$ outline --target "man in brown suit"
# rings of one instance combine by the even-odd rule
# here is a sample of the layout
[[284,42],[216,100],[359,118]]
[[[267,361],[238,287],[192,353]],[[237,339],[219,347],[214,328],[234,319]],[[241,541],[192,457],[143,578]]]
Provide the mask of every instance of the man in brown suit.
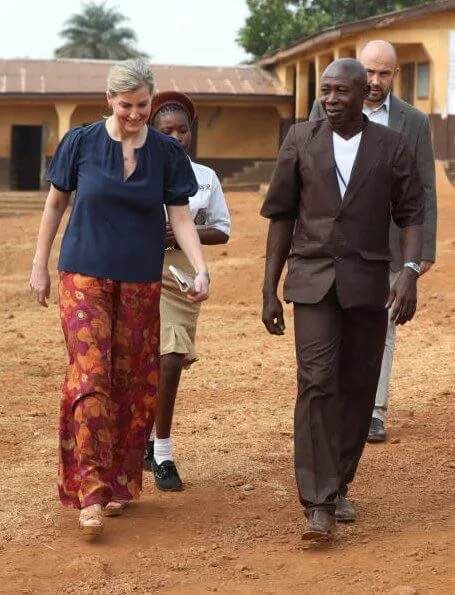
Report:
[[[306,508],[307,524],[303,537],[309,539],[329,535],[335,526],[334,514],[336,501],[346,502],[347,486],[353,479],[367,437],[380,369],[387,325],[387,309],[393,302],[392,319],[398,324],[404,324],[413,317],[416,308],[417,274],[414,269],[421,256],[424,207],[422,187],[404,138],[400,133],[368,121],[362,113],[363,101],[369,91],[365,69],[358,61],[346,58],[334,62],[326,69],[321,81],[321,102],[327,114],[327,120],[299,123],[291,128],[283,144],[261,214],[270,219],[263,291],[263,321],[270,334],[282,335],[284,331],[283,309],[276,292],[286,259],[289,267],[284,286],[284,300],[294,303],[294,320],[298,377],[298,392],[295,413],[295,468],[300,500]],[[389,291],[388,274],[390,258],[388,236],[391,216],[400,229],[405,264],[394,286]]]
[[[367,79],[370,86],[370,91],[364,102],[363,112],[370,120],[404,133],[421,180],[425,197],[425,218],[423,228],[423,238],[422,259],[420,263],[420,276],[429,271],[435,261],[436,249],[437,207],[435,175],[435,164],[428,116],[392,93],[392,86],[399,73],[399,69],[396,51],[392,44],[384,40],[372,40],[365,45],[360,54],[359,59],[367,71]],[[383,442],[387,439],[384,425],[388,407],[389,392],[396,341],[396,326],[389,323],[387,332],[381,370],[367,442]],[[403,265],[399,236],[399,228],[392,222],[389,236],[392,259],[390,265],[390,282],[392,285]],[[325,113],[319,100],[315,101],[308,119],[313,120],[325,118]],[[337,520],[341,520],[337,510]],[[352,512],[345,520],[350,520]]]

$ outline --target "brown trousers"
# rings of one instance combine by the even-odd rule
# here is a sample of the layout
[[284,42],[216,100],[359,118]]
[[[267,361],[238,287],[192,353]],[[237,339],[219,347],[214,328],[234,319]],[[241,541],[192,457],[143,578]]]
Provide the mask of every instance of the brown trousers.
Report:
[[298,392],[295,410],[295,471],[300,500],[305,507],[323,506],[333,508],[333,499],[338,492],[346,493],[348,484],[353,480],[366,440],[375,400],[387,327],[387,312],[360,307],[345,309],[340,308],[334,284],[322,301],[316,304],[294,304],[294,317],[298,383]]

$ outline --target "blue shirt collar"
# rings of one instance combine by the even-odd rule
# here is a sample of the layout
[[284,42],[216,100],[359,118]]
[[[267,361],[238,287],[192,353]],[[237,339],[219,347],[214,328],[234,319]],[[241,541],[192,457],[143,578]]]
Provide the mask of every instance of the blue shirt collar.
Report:
[[367,113],[370,113],[379,111],[384,108],[384,109],[388,114],[390,110],[390,92],[389,92],[384,101],[379,107],[371,109],[365,106],[363,112],[367,111]]

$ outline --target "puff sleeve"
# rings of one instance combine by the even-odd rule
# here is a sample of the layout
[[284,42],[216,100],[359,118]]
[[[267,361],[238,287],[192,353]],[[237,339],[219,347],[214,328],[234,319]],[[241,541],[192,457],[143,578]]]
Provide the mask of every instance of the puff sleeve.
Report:
[[183,148],[176,140],[168,137],[166,161],[165,165],[164,186],[164,204],[173,206],[186,205],[189,203],[189,197],[194,196],[198,190],[198,184],[193,171],[190,160]]
[[82,131],[83,127],[77,127],[68,131],[64,136],[60,142],[49,165],[47,172],[47,181],[60,190],[66,192],[70,192],[76,189],[77,185],[79,155],[81,142]]

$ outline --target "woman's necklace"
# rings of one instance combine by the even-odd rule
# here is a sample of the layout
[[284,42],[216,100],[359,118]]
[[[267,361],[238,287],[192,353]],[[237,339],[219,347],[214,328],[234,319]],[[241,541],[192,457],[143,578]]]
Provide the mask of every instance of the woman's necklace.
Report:
[[123,158],[124,162],[135,162],[135,150],[139,147],[143,145],[144,141],[143,133],[141,133],[136,136],[131,143],[129,143],[127,148],[122,142]]

